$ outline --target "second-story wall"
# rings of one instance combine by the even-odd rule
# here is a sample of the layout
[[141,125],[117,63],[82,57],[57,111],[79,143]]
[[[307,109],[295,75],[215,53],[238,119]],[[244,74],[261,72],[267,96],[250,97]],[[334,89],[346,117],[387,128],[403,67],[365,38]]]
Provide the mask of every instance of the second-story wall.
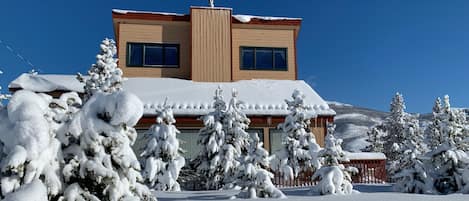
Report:
[[[296,76],[295,39],[295,30],[290,27],[284,26],[260,25],[256,25],[234,24],[232,34],[232,51],[233,81],[251,79],[272,79],[295,80]],[[240,47],[260,47],[283,48],[287,48],[287,71],[279,70],[241,70]]]
[[[190,79],[191,70],[190,57],[190,23],[188,22],[148,21],[144,20],[126,20],[120,22],[118,30],[119,34],[119,45],[118,50],[119,66],[126,77],[170,77],[186,79]],[[127,58],[128,50],[127,44],[132,42],[137,43],[160,43],[179,44],[179,67],[131,67],[127,66]]]
[[191,8],[192,56],[192,80],[196,81],[219,82],[227,82],[231,81],[231,9],[215,8]]

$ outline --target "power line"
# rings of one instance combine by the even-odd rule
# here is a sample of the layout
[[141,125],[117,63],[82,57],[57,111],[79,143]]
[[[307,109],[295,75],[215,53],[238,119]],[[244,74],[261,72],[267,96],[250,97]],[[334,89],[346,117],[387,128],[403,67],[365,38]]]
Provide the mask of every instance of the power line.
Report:
[[2,40],[0,38],[0,44],[6,48],[10,52],[22,61],[28,65],[31,66],[32,69],[35,69],[35,65],[34,65],[27,59],[18,52],[13,49],[12,47],[7,44]]

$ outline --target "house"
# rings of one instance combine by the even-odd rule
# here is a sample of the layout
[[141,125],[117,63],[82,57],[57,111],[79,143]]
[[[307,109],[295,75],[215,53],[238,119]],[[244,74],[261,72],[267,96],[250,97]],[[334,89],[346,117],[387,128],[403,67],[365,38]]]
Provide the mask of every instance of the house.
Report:
[[[118,49],[119,66],[127,79],[123,85],[124,89],[134,93],[144,101],[144,115],[137,125],[138,132],[145,132],[155,121],[156,109],[161,108],[167,99],[167,104],[172,106],[177,121],[176,125],[181,132],[178,136],[183,142],[180,146],[187,151],[185,156],[192,159],[198,151],[197,140],[197,133],[203,124],[198,118],[212,110],[212,98],[217,87],[224,89],[224,97],[227,102],[231,95],[231,89],[236,88],[239,93],[239,99],[246,103],[244,111],[251,120],[249,132],[256,132],[264,142],[264,147],[272,152],[281,146],[280,132],[277,127],[288,113],[287,106],[284,100],[289,99],[294,89],[300,89],[306,96],[305,103],[310,113],[314,116],[311,121],[311,128],[319,144],[323,146],[326,129],[326,122],[332,122],[335,113],[319,95],[304,81],[298,79],[296,45],[301,23],[301,18],[269,17],[242,15],[234,15],[231,8],[191,7],[190,14],[184,14],[122,10],[114,9],[112,14],[115,36]],[[24,89],[56,95],[68,91],[83,92],[83,85],[71,75],[39,75],[23,74],[8,85],[11,91]]]

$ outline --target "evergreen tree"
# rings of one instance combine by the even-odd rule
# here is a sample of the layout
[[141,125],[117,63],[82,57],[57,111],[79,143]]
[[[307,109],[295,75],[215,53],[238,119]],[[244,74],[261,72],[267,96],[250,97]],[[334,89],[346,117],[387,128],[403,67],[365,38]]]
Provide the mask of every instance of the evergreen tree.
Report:
[[303,170],[314,170],[320,167],[319,159],[318,161],[317,154],[320,148],[315,139],[314,135],[310,130],[309,126],[310,124],[310,120],[313,116],[307,113],[304,104],[304,94],[297,90],[295,90],[292,95],[292,100],[286,100],[290,112],[285,119],[285,122],[280,124],[278,127],[282,129],[282,143],[283,147],[276,153],[272,163],[272,169],[283,174],[285,179],[292,179],[297,177],[299,172]]
[[464,170],[469,164],[469,156],[464,150],[464,143],[461,143],[461,139],[464,138],[464,127],[467,123],[464,114],[460,111],[452,109],[450,103],[449,96],[445,95],[441,118],[441,135],[442,143],[434,149],[426,154],[430,164],[427,168],[427,172],[431,173],[433,180],[433,187],[435,192],[442,194],[457,192],[463,190],[465,184],[464,180],[468,180],[464,175]]
[[442,112],[441,99],[437,98],[433,107],[432,112],[432,122],[428,127],[426,131],[426,133],[428,140],[429,149],[431,150],[435,149],[443,143],[442,132],[441,127],[442,121],[441,117]]
[[7,108],[1,108],[1,115],[0,127],[3,133],[0,138],[3,145],[2,150],[5,157],[2,161],[1,166],[1,195],[7,197],[30,188],[38,189],[39,188],[45,189],[46,193],[45,199],[55,199],[62,191],[63,184],[61,180],[60,167],[60,143],[55,137],[59,123],[54,120],[61,112],[56,109],[55,103],[60,101],[44,94],[38,94],[24,90],[16,92],[10,101]]
[[319,181],[317,185],[312,188],[312,192],[320,193],[321,195],[330,194],[351,194],[353,191],[351,176],[352,173],[357,173],[358,171],[355,167],[350,167],[346,168],[341,162],[350,162],[346,155],[341,146],[342,140],[334,138],[335,125],[331,124],[328,124],[328,130],[325,140],[325,145],[324,149],[320,150],[317,156],[322,159],[321,168],[316,171],[312,178],[314,180],[318,179]]
[[213,106],[214,110],[201,118],[204,124],[204,128],[200,129],[199,134],[198,145],[202,148],[196,159],[192,161],[196,168],[198,173],[202,175],[207,189],[219,189],[222,185],[224,175],[223,166],[220,155],[225,139],[225,132],[222,124],[226,108],[226,104],[223,99],[221,87],[215,90],[215,93]]
[[371,128],[367,133],[368,137],[367,142],[371,143],[364,149],[364,151],[369,152],[379,152],[383,153],[384,151],[384,144],[383,139],[386,134],[385,128],[384,124],[380,124]]
[[149,135],[148,139],[149,139],[144,152],[140,155],[145,159],[143,167],[144,165],[143,177],[150,187],[160,191],[180,191],[180,187],[177,181],[181,169],[185,164],[185,159],[179,153],[179,141],[175,136],[179,132],[173,124],[176,122],[174,118],[173,113],[170,107],[164,106],[163,110],[158,112],[158,116],[156,120],[156,124],[151,127],[145,135]]
[[83,200],[104,201],[137,200],[146,201],[156,200],[147,187],[141,183],[143,179],[140,174],[140,165],[131,147],[135,140],[137,133],[133,127],[141,117],[143,113],[143,106],[141,102],[135,95],[123,91],[111,93],[104,93],[98,92],[87,101],[79,112],[74,115],[67,130],[69,139],[64,151],[64,167],[62,171],[66,188],[61,199],[65,201]]
[[117,64],[117,60],[115,57],[117,50],[114,40],[106,38],[102,42],[100,46],[100,53],[96,57],[96,63],[92,65],[88,72],[89,77],[87,79],[78,72],[77,78],[79,81],[85,84],[84,88],[85,94],[85,100],[87,100],[94,94],[99,91],[99,92],[110,93],[121,90],[122,87],[121,84],[123,80],[122,77],[122,71],[118,68]]
[[404,112],[405,108],[404,100],[401,94],[397,93],[392,100],[390,110],[390,116],[386,119],[385,123],[387,132],[387,134],[384,138],[384,152],[386,156],[388,161],[391,162],[391,168],[400,156],[400,149],[399,144],[404,140],[404,136],[406,119],[408,116],[408,114]]
[[241,111],[241,107],[245,104],[237,99],[238,93],[234,88],[232,92],[232,97],[223,118],[223,129],[225,133],[225,140],[220,153],[220,158],[223,169],[224,176],[223,181],[225,187],[229,188],[233,187],[232,185],[236,180],[236,175],[240,168],[240,161],[241,156],[247,153],[247,147],[249,147],[249,140],[250,136],[245,130],[247,129],[250,122],[249,118]]
[[[253,198],[263,197],[264,198],[286,198],[284,194],[278,189],[274,186],[271,180],[275,175],[269,171],[270,165],[269,157],[269,153],[263,148],[263,143],[259,139],[259,138],[256,132],[250,141],[249,149],[246,155],[242,156],[241,161],[241,167],[239,172],[237,176],[236,184],[242,188],[247,190],[248,195],[244,197]],[[244,192],[241,192],[239,197],[243,197],[243,196]]]
[[418,119],[414,118],[407,123],[404,135],[404,141],[400,146],[401,158],[398,160],[396,173],[393,178],[397,180],[395,187],[397,191],[408,193],[426,193],[431,192],[431,179],[426,172],[424,164],[421,158],[420,158],[426,151],[424,146],[422,133],[420,131]]

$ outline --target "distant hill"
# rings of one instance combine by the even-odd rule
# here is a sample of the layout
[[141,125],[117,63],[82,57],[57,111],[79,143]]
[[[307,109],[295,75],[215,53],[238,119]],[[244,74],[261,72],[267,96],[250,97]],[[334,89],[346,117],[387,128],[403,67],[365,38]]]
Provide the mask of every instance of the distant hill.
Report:
[[[366,140],[368,138],[367,131],[372,127],[383,122],[385,118],[390,114],[390,113],[367,108],[358,107],[348,104],[330,101],[328,101],[329,107],[335,110],[337,114],[335,118],[336,128],[336,136],[344,141],[342,145],[344,150],[356,152],[364,148],[369,144]],[[432,116],[431,113],[428,113],[419,115],[420,127],[424,130],[431,121]],[[469,109],[465,109],[466,113],[469,113]]]
[[335,102],[328,102],[329,106],[334,110],[335,110],[337,114],[335,118],[336,128],[336,137],[343,139],[343,149],[348,151],[352,151],[354,152],[359,151],[367,146],[369,142],[365,142],[368,137],[366,133],[372,127],[383,122],[383,120],[387,117],[388,113],[371,109],[358,107],[347,104]]

